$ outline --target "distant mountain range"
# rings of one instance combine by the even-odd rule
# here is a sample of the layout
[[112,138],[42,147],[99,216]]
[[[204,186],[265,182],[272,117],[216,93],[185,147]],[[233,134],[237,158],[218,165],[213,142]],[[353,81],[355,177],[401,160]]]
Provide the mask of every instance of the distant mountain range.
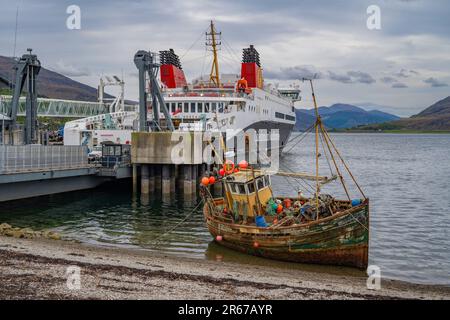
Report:
[[360,126],[352,129],[361,130],[370,130],[374,131],[393,130],[406,130],[429,131],[450,131],[450,96],[435,103],[416,115],[410,116],[412,117],[375,125],[370,125]]
[[[71,100],[89,101],[93,102],[97,101],[97,89],[71,79],[65,76],[42,67],[37,79],[37,88],[39,97],[58,99]],[[7,88],[15,80],[11,80],[12,74],[12,69],[14,64],[14,60],[8,57],[0,56],[0,88]],[[114,98],[110,94],[105,94],[105,98]]]
[[[317,108],[325,126],[330,129],[343,129],[350,128],[362,125],[381,123],[399,119],[400,117],[377,110],[367,111],[359,107],[353,105],[337,103],[329,107],[324,106]],[[315,113],[314,109],[296,109],[297,122],[296,123],[295,129],[299,131],[303,131],[312,126],[315,120]]]

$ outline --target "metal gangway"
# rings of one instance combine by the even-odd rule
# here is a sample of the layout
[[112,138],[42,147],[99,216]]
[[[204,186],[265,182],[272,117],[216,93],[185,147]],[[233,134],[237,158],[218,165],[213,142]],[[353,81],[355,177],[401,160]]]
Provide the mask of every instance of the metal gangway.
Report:
[[[38,98],[37,101],[38,106],[37,111],[38,116],[45,117],[62,117],[81,118],[104,114],[109,112],[108,105],[103,103],[83,101],[67,100],[56,99]],[[0,114],[7,115],[11,107],[12,100],[12,96],[1,95],[0,98]],[[21,97],[19,100],[18,116],[25,116],[26,104],[26,97]],[[129,105],[125,105],[125,111],[135,111],[137,106]]]

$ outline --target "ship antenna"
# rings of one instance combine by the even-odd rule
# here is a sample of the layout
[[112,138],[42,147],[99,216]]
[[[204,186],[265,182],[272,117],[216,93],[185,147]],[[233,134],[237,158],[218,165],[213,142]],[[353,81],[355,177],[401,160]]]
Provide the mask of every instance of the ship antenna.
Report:
[[217,51],[219,46],[221,45],[221,32],[216,32],[214,23],[211,19],[210,26],[210,31],[206,33],[206,46],[211,48],[213,52],[213,61],[210,74],[210,84],[220,88],[219,68]]

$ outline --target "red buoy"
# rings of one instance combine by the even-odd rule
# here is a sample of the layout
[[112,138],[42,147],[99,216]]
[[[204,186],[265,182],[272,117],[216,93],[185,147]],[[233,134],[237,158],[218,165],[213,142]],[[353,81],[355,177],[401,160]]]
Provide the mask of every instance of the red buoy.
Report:
[[255,248],[258,248],[259,246],[259,244],[256,240],[253,244],[254,249]]
[[223,238],[221,235],[217,235],[216,237],[216,241],[220,242],[221,240],[222,242]]
[[214,176],[210,176],[212,177],[209,177],[209,184],[213,184],[217,181],[216,180]]
[[208,186],[210,179],[207,177],[203,177],[201,181],[201,182],[204,186]]
[[241,160],[243,161],[240,161],[238,165],[240,169],[246,169],[248,166],[248,162],[245,160]]
[[218,173],[219,173],[220,176],[224,176],[225,174],[225,170],[224,169],[220,169]]

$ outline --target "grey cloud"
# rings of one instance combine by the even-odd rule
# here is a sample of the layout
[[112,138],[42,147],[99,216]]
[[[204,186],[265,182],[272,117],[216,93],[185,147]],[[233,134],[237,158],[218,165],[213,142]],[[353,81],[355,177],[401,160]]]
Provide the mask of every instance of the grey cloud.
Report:
[[401,69],[399,72],[394,73],[394,76],[404,78],[408,78],[412,76],[413,75],[419,75],[419,72],[418,72],[414,70]]
[[446,83],[438,80],[438,79],[431,77],[430,78],[423,80],[423,82],[431,85],[431,87],[446,87],[449,85]]
[[353,82],[350,76],[345,74],[338,74],[331,71],[328,71],[329,79],[335,81],[345,83],[351,83]]
[[384,83],[389,84],[397,82],[398,81],[394,78],[389,76],[384,77],[380,78],[380,81]]
[[55,66],[49,68],[52,70],[58,73],[60,73],[68,77],[76,77],[89,76],[92,74],[90,70],[89,69],[84,67],[80,68],[74,66],[70,64],[65,63],[65,62],[61,60],[57,62]]
[[350,76],[357,82],[368,84],[372,84],[373,83],[377,81],[369,74],[364,72],[358,71],[350,71],[346,73]]
[[377,81],[369,74],[365,72],[357,71],[348,71],[348,72],[344,74],[340,74],[330,71],[328,71],[329,79],[335,81],[348,84],[351,83],[360,83],[371,84],[375,82]]
[[392,83],[392,88],[408,88],[408,86],[406,84],[398,82],[397,82],[393,84]]
[[264,76],[269,79],[288,80],[301,80],[304,78],[311,79],[316,78],[314,79],[319,79],[323,78],[322,73],[312,66],[302,66],[298,66],[281,68],[277,71],[271,70],[267,70],[264,72]]

